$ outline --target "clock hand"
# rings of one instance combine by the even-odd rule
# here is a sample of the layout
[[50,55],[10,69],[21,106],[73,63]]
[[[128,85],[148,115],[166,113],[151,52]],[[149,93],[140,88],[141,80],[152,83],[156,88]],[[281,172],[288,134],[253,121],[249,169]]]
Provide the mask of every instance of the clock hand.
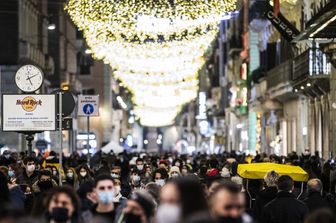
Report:
[[28,79],[31,85],[33,86],[32,82],[31,82],[30,78]]
[[39,74],[34,74],[36,75],[28,76],[26,80],[29,80],[34,77],[38,75]]

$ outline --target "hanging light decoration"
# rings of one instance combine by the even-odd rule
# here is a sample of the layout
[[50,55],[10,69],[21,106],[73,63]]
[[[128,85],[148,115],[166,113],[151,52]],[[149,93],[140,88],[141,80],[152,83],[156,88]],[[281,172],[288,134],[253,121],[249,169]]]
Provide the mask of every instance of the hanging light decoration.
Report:
[[[86,30],[89,26],[94,26],[97,30],[104,31],[104,36],[112,40],[127,40],[131,42],[136,41],[144,42],[149,39],[160,40],[164,38],[166,41],[172,39],[189,39],[202,34],[217,27],[219,21],[227,12],[234,11],[236,7],[236,0],[121,0],[70,0],[65,8],[81,30]],[[100,36],[103,33],[95,33]]]
[[172,124],[176,116],[181,110],[184,104],[196,98],[198,89],[198,73],[205,63],[205,58],[218,32],[218,21],[225,18],[236,9],[236,0],[108,0],[69,0],[65,8],[74,22],[83,33],[95,59],[101,59],[115,70],[114,75],[133,93],[134,113],[139,117],[142,124],[148,126],[162,126]]

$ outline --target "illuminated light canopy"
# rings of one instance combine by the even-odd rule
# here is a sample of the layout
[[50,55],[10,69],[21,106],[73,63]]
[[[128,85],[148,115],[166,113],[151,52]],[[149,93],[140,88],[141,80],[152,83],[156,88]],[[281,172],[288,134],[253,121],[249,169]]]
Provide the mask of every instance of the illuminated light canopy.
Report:
[[[236,9],[236,0],[145,0],[141,1],[131,0],[70,0],[67,5],[66,9],[71,17],[82,31],[91,26],[97,27],[105,36],[113,40],[144,41],[151,39],[158,40],[163,39],[167,41],[172,39],[185,39],[194,38],[194,36],[201,35],[205,32],[217,27],[219,21],[229,13]],[[96,35],[102,35],[101,32],[97,32]]]
[[236,11],[236,0],[116,0],[69,0],[66,9],[71,18],[83,33],[92,54],[94,58],[103,60],[105,64],[109,64],[115,71],[114,75],[120,80],[122,85],[127,87],[133,94],[132,100],[134,104],[134,114],[139,118],[142,125],[149,126],[163,126],[173,124],[176,116],[181,110],[183,105],[196,98],[198,90],[198,74],[204,65],[205,61],[218,32],[218,24],[220,20],[229,19]]

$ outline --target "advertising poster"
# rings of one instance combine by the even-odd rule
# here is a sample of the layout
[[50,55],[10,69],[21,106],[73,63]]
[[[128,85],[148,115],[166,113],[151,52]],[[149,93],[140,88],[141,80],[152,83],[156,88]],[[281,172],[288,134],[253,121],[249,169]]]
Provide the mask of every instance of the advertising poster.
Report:
[[3,131],[55,131],[56,127],[56,106],[55,95],[26,94],[22,94],[18,95],[10,94],[12,95],[3,95],[2,100],[2,127]]

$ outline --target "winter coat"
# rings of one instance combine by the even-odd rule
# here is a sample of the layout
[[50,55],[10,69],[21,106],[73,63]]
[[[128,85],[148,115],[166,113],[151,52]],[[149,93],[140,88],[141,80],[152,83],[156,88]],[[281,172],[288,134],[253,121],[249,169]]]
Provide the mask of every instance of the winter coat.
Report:
[[22,191],[20,187],[21,186],[15,186],[9,190],[9,195],[11,204],[17,209],[22,210],[24,210],[24,206],[26,197]]
[[[122,216],[123,210],[126,206],[126,204],[127,200],[123,198],[118,201],[120,202],[114,202],[115,208],[115,210],[114,223],[117,223],[118,221]],[[80,220],[85,223],[91,223],[93,220],[95,216],[95,214],[94,213],[97,206],[96,205],[90,210],[85,211],[80,214]],[[112,221],[111,223],[113,223]]]
[[7,166],[8,168],[8,165],[13,164],[17,163],[16,162],[16,160],[11,157],[8,158],[8,159],[4,157],[0,157],[0,166]]
[[39,172],[35,170],[31,176],[28,176],[25,170],[25,168],[22,173],[23,174],[20,174],[17,178],[16,183],[19,184],[27,185],[32,186],[38,179],[38,174]]
[[[38,185],[38,182],[40,181],[36,181],[32,186],[33,192],[36,193],[40,193],[41,191]],[[52,184],[53,187],[57,187],[58,185],[55,180],[51,179],[53,180],[51,180]]]
[[317,209],[324,208],[328,208],[330,207],[327,201],[323,198],[319,192],[312,192],[308,194],[307,198],[302,201],[308,206],[309,212],[311,212]]
[[308,212],[307,206],[301,201],[297,200],[293,194],[285,191],[281,191],[277,193],[276,198],[267,204],[263,209],[263,222],[266,223],[303,223],[306,216]]
[[277,192],[277,188],[275,187],[268,187],[258,193],[255,201],[254,210],[254,216],[257,220],[261,221],[262,217],[262,211],[265,205],[269,203],[271,201],[276,198]]

